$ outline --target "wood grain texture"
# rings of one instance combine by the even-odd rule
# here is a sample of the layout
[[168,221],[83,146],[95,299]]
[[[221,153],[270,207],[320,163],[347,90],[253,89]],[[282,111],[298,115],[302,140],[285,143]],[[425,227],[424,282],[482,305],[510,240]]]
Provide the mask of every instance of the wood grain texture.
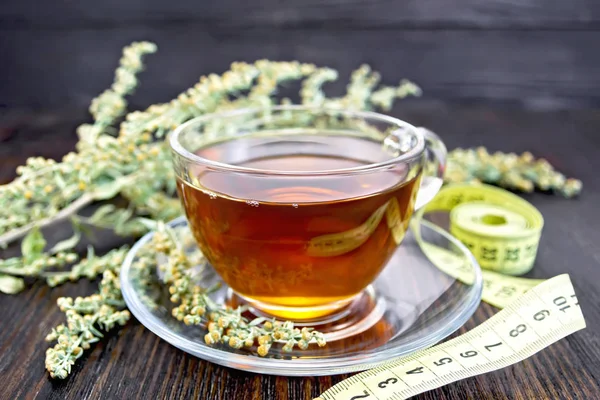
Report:
[[325,24],[335,28],[363,28],[376,29],[392,27],[403,29],[441,28],[532,29],[538,28],[569,29],[598,28],[600,21],[600,4],[593,0],[560,1],[556,0],[486,0],[436,1],[407,0],[403,1],[383,0],[264,0],[249,2],[234,0],[224,0],[217,2],[200,2],[192,0],[180,0],[176,2],[167,2],[159,0],[109,0],[98,2],[92,0],[39,2],[34,0],[20,0],[0,9],[0,21],[5,28],[31,28],[38,29],[111,28],[115,26],[149,24],[173,24],[196,22],[221,29],[254,27],[258,26],[271,27],[320,27]]
[[534,108],[557,109],[600,105],[599,58],[596,45],[600,38],[600,2],[593,0],[461,0],[457,1],[385,0],[278,0],[201,2],[193,0],[166,2],[161,0],[51,1],[22,0],[5,3],[0,9],[0,107],[21,108],[85,107],[94,95],[108,87],[122,47],[134,40],[152,40],[159,44],[161,52],[150,61],[143,97],[153,102],[167,100],[194,83],[201,74],[225,70],[232,61],[262,58],[309,61],[338,68],[344,73],[364,62],[382,70],[390,83],[405,77],[415,80],[426,89],[429,98],[464,103],[482,101],[511,102]]
[[[485,145],[491,150],[520,151],[530,150],[537,155],[545,157],[566,174],[582,178],[585,192],[575,201],[538,193],[524,196],[541,210],[546,220],[537,261],[531,276],[545,278],[562,273],[570,273],[587,323],[587,328],[566,338],[519,364],[481,376],[473,377],[414,397],[420,399],[600,399],[600,252],[598,230],[600,226],[600,182],[596,177],[600,162],[597,156],[600,146],[600,111],[577,111],[547,113],[485,107],[434,106],[408,103],[394,110],[393,114],[416,124],[426,126],[440,134],[449,147]],[[89,294],[95,290],[96,284],[83,281],[51,289],[37,282],[18,296],[0,296],[0,370],[5,378],[0,388],[0,399],[184,399],[259,399],[304,400],[313,398],[349,375],[308,378],[287,378],[247,373],[204,362],[167,344],[134,320],[93,347],[75,367],[72,376],[63,381],[50,381],[43,367],[46,345],[42,338],[63,318],[55,305],[57,297]],[[48,115],[37,118],[33,114],[18,129],[6,122],[19,119],[4,119],[0,127],[15,133],[0,145],[3,154],[11,154],[18,163],[38,151],[58,157],[68,151],[74,144],[73,132],[69,128],[86,116],[66,113],[44,126],[39,120],[52,120]],[[476,313],[458,333],[462,333],[487,319],[498,310],[483,303]],[[41,125],[60,146],[49,147],[47,141],[29,141]],[[0,170],[6,179],[10,178],[4,156],[0,158]],[[115,245],[114,238],[106,238],[102,247],[106,250]]]
[[532,32],[510,31],[434,31],[364,30],[348,31],[301,29],[278,30],[260,29],[207,31],[203,25],[182,23],[165,28],[150,25],[114,28],[108,32],[100,29],[38,31],[20,30],[0,37],[0,52],[6,61],[0,64],[0,105],[10,108],[58,108],[68,106],[87,107],[92,98],[109,86],[123,46],[135,40],[152,40],[159,45],[159,53],[148,58],[148,67],[141,77],[142,85],[131,101],[135,105],[167,101],[194,84],[202,74],[224,72],[234,60],[253,61],[259,58],[278,60],[301,60],[335,68],[341,72],[339,82],[326,86],[330,93],[341,93],[351,71],[366,62],[383,74],[385,84],[396,84],[401,78],[408,78],[420,85],[429,100],[472,103],[487,99],[499,103],[510,102],[537,109],[600,105],[600,59],[597,55],[596,43],[600,42],[600,31],[539,31]]

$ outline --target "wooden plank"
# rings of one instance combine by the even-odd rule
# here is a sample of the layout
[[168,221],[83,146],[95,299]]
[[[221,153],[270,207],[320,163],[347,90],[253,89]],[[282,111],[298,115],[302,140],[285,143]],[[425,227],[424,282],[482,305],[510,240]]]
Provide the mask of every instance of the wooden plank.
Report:
[[299,26],[324,27],[380,28],[393,26],[401,29],[445,26],[462,27],[510,28],[552,27],[566,29],[579,29],[599,26],[600,16],[600,3],[593,0],[550,1],[546,0],[463,0],[459,2],[441,0],[433,1],[407,0],[401,1],[385,0],[289,0],[284,2],[277,0],[262,0],[258,2],[235,0],[200,2],[196,0],[179,0],[171,3],[162,0],[134,1],[107,0],[99,2],[90,0],[41,2],[34,0],[20,0],[0,9],[0,19],[2,27],[24,27],[65,29],[130,25],[196,22],[205,24],[205,28],[230,28]]
[[206,32],[203,27],[191,24],[178,26],[120,28],[111,30],[47,31],[42,35],[34,31],[17,31],[0,38],[0,54],[4,55],[0,68],[0,103],[13,107],[57,107],[65,105],[87,106],[91,98],[109,86],[123,46],[134,40],[152,40],[159,44],[159,54],[148,57],[148,70],[142,74],[142,87],[132,101],[135,106],[144,106],[154,102],[169,100],[195,83],[201,74],[225,71],[232,61],[265,58],[277,60],[299,60],[338,68],[341,74],[339,83],[328,86],[335,92],[341,92],[351,70],[366,62],[383,73],[385,83],[392,84],[405,77],[421,85],[428,100],[469,102],[487,100],[516,103],[537,108],[592,106],[600,104],[600,57],[595,49],[600,41],[600,31],[546,31],[532,32],[478,31],[427,31],[367,30],[347,32],[331,31],[254,29],[237,31]]

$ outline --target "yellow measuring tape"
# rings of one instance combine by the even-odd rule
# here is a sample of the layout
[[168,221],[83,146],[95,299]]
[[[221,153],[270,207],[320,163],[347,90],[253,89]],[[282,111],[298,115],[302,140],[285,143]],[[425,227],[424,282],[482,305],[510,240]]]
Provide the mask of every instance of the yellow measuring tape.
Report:
[[425,254],[440,270],[467,284],[472,284],[473,276],[469,260],[459,254],[424,241],[421,236],[419,225],[425,213],[441,211],[450,213],[450,232],[469,248],[481,266],[484,283],[482,300],[503,309],[491,318],[467,333],[449,341],[387,363],[344,380],[323,393],[317,400],[403,399],[465,378],[490,372],[521,361],[562,338],[585,327],[585,322],[568,275],[560,275],[548,280],[530,279],[513,276],[528,272],[533,266],[544,220],[537,209],[523,199],[504,190],[486,185],[469,185],[459,184],[445,187],[425,208],[416,213],[412,226],[418,243]]
[[490,372],[517,363],[562,338],[585,327],[585,322],[569,278],[567,274],[554,277],[534,287],[484,323],[463,335],[451,340],[353,376],[335,385],[320,396],[319,400],[365,400],[405,399],[418,394],[465,378]]
[[535,207],[523,199],[505,190],[487,185],[454,184],[444,187],[432,201],[416,213],[412,226],[418,243],[425,254],[437,267],[453,277],[467,284],[471,284],[472,274],[468,260],[459,254],[430,244],[421,239],[419,225],[425,214],[437,212],[449,213],[450,225],[450,232],[471,251],[481,267],[484,283],[482,300],[497,307],[502,308],[543,280],[523,278],[512,276],[526,273],[533,267],[543,226],[543,217]]
[[444,187],[433,200],[417,213],[417,219],[424,213],[443,211],[450,213],[450,233],[466,245],[475,256],[483,269],[492,270],[511,275],[521,275],[531,270],[535,259],[543,225],[543,217],[537,209],[525,200],[505,190],[487,185],[478,185],[458,184]]

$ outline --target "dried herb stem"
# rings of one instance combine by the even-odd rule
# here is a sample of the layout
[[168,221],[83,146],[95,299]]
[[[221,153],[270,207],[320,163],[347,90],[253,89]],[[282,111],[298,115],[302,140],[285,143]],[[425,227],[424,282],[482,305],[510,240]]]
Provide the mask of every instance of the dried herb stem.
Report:
[[21,227],[17,228],[2,235],[0,235],[0,247],[4,247],[10,243],[23,237],[35,227],[43,228],[69,218],[80,210],[89,205],[94,201],[94,196],[90,193],[84,193],[82,196],[56,214],[50,217],[41,220],[35,221]]

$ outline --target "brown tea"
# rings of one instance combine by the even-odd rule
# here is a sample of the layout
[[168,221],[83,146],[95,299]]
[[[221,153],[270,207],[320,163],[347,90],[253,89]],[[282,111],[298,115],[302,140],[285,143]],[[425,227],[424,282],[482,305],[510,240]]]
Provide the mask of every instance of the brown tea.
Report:
[[[420,171],[408,171],[408,166],[396,165],[364,173],[349,174],[277,175],[217,171],[199,167],[191,171],[190,183],[178,178],[178,190],[192,231],[203,253],[226,283],[238,294],[252,301],[267,304],[269,312],[280,317],[317,317],[332,310],[296,314],[274,309],[317,307],[332,304],[340,305],[362,291],[378,275],[401,241],[408,225],[420,179]],[[274,171],[318,171],[357,167],[391,158],[379,144],[359,137],[329,137],[327,148],[315,143],[308,135],[291,138],[287,135],[284,141],[243,138],[216,144],[199,150],[196,154],[209,159],[245,167]]]

